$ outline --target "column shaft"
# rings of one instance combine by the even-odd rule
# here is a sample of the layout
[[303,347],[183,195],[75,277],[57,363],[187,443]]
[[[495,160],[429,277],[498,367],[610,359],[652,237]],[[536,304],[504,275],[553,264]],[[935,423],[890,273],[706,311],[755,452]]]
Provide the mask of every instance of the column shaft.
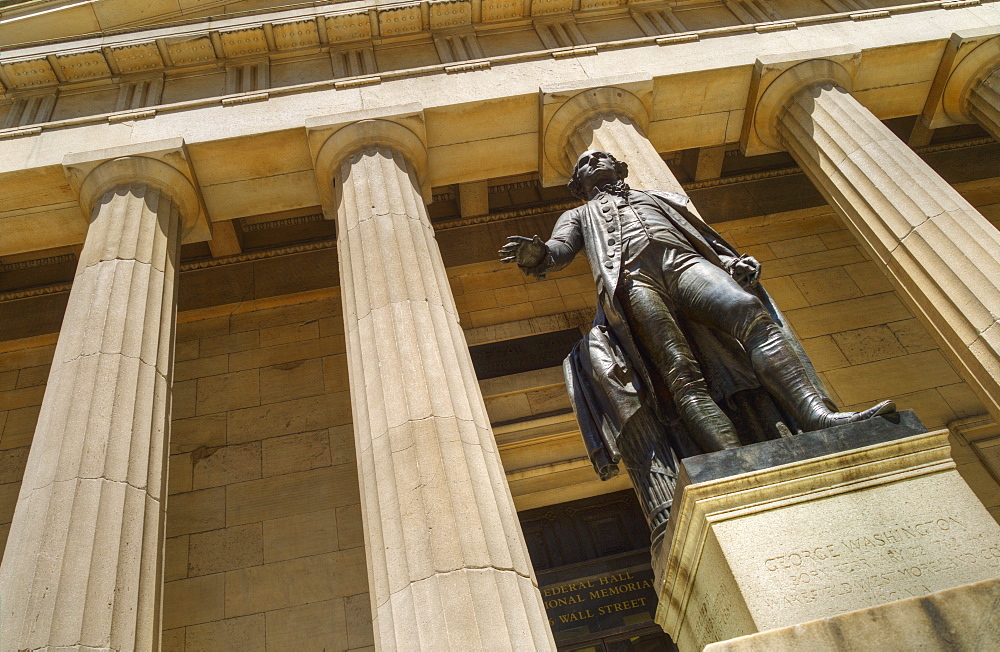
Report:
[[843,88],[826,82],[799,91],[778,117],[778,132],[784,145],[870,254],[881,265],[903,298],[921,319],[996,419],[1000,419],[1000,250],[1000,234],[995,227]]
[[338,240],[351,389],[376,641],[380,649],[553,649],[553,641],[445,271],[411,162],[394,148],[375,146],[345,159],[339,166]]
[[180,221],[177,205],[154,187],[134,182],[110,189],[93,209],[90,226],[71,291],[0,572],[1,621],[0,648],[5,652],[17,650],[155,650],[159,648],[163,531],[171,370],[172,366]]
[[629,164],[628,184],[636,189],[665,190],[684,194],[683,188],[667,165],[659,155],[639,124],[619,112],[600,112],[585,122],[571,135],[567,144],[567,155],[572,165],[578,156],[588,149],[602,150]]
[[1000,67],[973,88],[969,96],[968,107],[970,115],[997,140],[1000,141]]

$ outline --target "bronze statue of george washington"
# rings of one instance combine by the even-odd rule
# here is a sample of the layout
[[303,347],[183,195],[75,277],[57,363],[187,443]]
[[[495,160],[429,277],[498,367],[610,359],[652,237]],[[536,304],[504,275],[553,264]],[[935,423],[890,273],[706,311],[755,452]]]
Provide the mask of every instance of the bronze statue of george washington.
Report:
[[594,467],[604,480],[618,473],[617,462],[623,462],[632,478],[656,541],[664,529],[672,498],[678,458],[857,421],[896,410],[889,400],[861,412],[838,412],[825,392],[795,336],[758,281],[762,265],[752,257],[739,255],[719,234],[686,208],[690,199],[678,193],[631,189],[625,182],[628,166],[607,152],[592,150],[579,155],[568,186],[573,195],[587,203],[561,214],[547,243],[536,237],[510,236],[499,252],[503,262],[516,262],[524,273],[538,277],[567,266],[582,247],[585,251],[597,286],[598,308],[594,326],[563,363],[569,392]]

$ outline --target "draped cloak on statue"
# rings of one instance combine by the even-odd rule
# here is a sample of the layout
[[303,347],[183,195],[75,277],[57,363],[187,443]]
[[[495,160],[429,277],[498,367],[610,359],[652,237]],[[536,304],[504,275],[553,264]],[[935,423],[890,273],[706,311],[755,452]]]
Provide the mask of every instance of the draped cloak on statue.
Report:
[[[640,419],[645,424],[655,424],[679,458],[704,453],[688,433],[675,408],[668,389],[633,337],[616,292],[619,283],[621,257],[609,256],[603,230],[605,224],[596,198],[561,215],[547,244],[552,258],[549,270],[564,268],[581,248],[585,250],[597,285],[598,305],[593,328],[573,349],[563,363],[568,392],[593,466],[603,481],[617,475],[620,458],[619,437],[632,418],[651,413],[656,417]],[[698,362],[714,400],[732,420],[744,444],[790,435],[799,430],[792,417],[783,411],[758,382],[743,346],[731,336],[685,318],[679,311],[672,311]],[[659,206],[663,214],[705,260],[724,269],[723,258],[739,255],[719,234],[686,208],[690,198],[673,192],[645,191]],[[823,387],[797,339],[767,293],[759,286],[749,291],[758,297],[789,341],[817,386]]]

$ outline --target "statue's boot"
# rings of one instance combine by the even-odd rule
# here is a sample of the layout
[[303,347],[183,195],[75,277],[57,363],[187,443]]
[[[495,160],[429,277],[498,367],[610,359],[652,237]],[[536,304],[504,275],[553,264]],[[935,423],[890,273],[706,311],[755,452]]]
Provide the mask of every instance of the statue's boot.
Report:
[[763,386],[795,419],[801,429],[808,432],[860,421],[876,416],[896,412],[894,401],[887,400],[860,412],[837,412],[813,382],[799,357],[775,323],[768,318],[759,320],[754,324],[745,345],[749,353],[754,371]]
[[712,452],[741,446],[733,424],[708,393],[707,386],[701,387],[691,383],[686,383],[682,386],[672,382],[671,390],[677,408],[693,439],[707,452]]
[[795,417],[804,431],[812,431],[865,420],[877,416],[896,412],[895,403],[891,400],[885,400],[865,410],[857,412],[839,412],[830,410],[821,398],[817,401],[814,396],[805,396]]
[[707,383],[681,329],[660,295],[653,289],[637,283],[630,287],[626,307],[629,324],[644,352],[653,362],[670,392],[677,410],[691,437],[706,453],[741,446],[733,423],[710,396]]

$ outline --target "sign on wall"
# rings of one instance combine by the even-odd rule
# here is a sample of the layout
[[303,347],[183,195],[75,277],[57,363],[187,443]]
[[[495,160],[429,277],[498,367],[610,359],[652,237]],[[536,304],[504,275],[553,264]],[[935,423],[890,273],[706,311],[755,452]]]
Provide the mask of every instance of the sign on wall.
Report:
[[653,585],[653,571],[647,563],[598,574],[586,575],[567,581],[540,587],[544,605],[556,640],[605,631],[625,626],[653,621],[657,601]]

